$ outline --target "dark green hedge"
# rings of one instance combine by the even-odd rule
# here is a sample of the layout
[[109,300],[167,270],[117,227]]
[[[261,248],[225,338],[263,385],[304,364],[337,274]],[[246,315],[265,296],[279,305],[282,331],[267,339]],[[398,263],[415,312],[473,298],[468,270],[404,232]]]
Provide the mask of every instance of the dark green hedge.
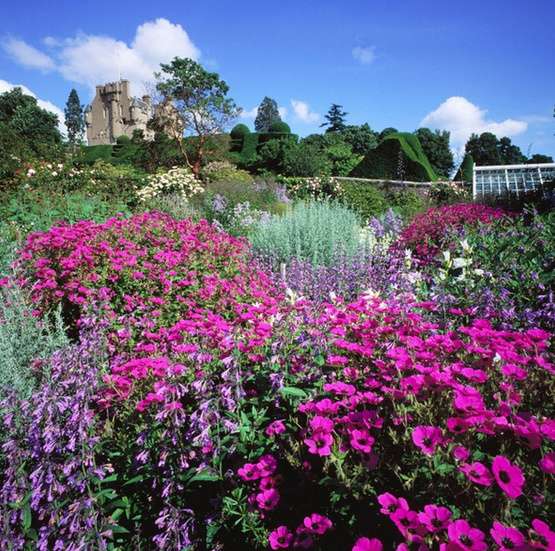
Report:
[[82,146],[82,162],[86,164],[94,164],[95,161],[101,159],[110,162],[112,157],[113,145],[97,145],[95,146]]
[[354,177],[398,180],[402,179],[410,181],[435,181],[437,178],[425,154],[417,137],[409,133],[394,133],[388,135],[376,148],[368,152],[361,162],[354,168],[350,175]]
[[474,161],[472,155],[466,153],[462,162],[455,176],[454,180],[456,181],[473,182],[473,173]]

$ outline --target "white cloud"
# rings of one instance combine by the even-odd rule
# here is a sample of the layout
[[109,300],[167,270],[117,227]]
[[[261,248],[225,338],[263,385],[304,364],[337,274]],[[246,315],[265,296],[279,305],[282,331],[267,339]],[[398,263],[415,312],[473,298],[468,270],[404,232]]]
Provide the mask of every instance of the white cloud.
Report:
[[53,70],[55,66],[54,60],[50,57],[22,40],[7,36],[2,43],[2,48],[18,63],[26,67],[46,71]]
[[258,106],[256,106],[249,110],[246,110],[243,108],[240,113],[240,117],[246,119],[252,119],[256,118],[257,113],[258,109]]
[[352,49],[352,55],[354,59],[365,65],[370,64],[376,59],[376,55],[375,50],[377,49],[373,46],[369,46],[365,47],[358,46]]
[[[33,51],[40,55],[45,66],[49,60],[66,80],[86,85],[93,90],[96,85],[122,78],[130,80],[133,93],[139,95],[145,92],[145,85],[153,81],[155,72],[160,70],[160,63],[168,63],[175,57],[187,57],[197,60],[200,56],[200,50],[196,47],[183,27],[179,24],[175,24],[162,17],[145,23],[137,27],[134,38],[130,45],[113,37],[80,33],[73,37],[62,39],[46,37],[43,42],[51,49],[53,59],[19,40],[21,51]],[[25,64],[22,55],[15,57],[16,61]],[[39,67],[37,60],[35,67]]]
[[[258,111],[258,105],[249,110],[243,109],[240,114],[240,117],[246,119],[255,119]],[[278,111],[280,116],[282,120],[286,118],[288,113],[288,109],[282,106],[278,106]]]
[[292,99],[291,103],[295,116],[301,121],[308,124],[312,124],[318,122],[322,116],[320,114],[311,111],[309,104],[305,102],[300,100]]
[[454,149],[459,152],[463,149],[467,140],[472,133],[490,132],[499,137],[507,136],[511,137],[525,132],[528,127],[528,123],[522,120],[508,119],[498,122],[486,119],[487,110],[480,108],[463,97],[453,96],[444,101],[438,108],[425,116],[419,125],[437,129],[448,130],[451,134],[451,144]]
[[13,84],[7,81],[0,79],[0,94],[7,92],[17,87],[21,88],[23,93],[31,96],[37,99],[37,103],[39,107],[57,115],[59,124],[58,125],[61,132],[65,134],[66,132],[66,128],[64,122],[65,116],[63,111],[57,106],[49,101],[40,99],[37,95],[24,85],[20,84]]

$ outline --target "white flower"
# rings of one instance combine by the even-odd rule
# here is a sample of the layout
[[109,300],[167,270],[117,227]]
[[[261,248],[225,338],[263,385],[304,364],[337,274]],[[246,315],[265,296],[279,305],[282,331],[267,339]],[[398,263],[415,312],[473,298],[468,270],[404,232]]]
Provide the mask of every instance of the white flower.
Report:
[[450,252],[448,249],[447,251],[443,251],[442,256],[443,254],[444,260],[446,263],[450,262],[451,256]]
[[481,269],[475,269],[474,268],[473,273],[478,276],[483,276],[485,273],[485,271]]
[[466,239],[462,239],[460,243],[463,250],[463,251],[468,252],[471,250],[470,246],[467,240]]
[[27,172],[27,177],[31,177],[36,174],[36,170],[32,168],[30,168]]
[[460,257],[453,259],[453,266],[455,269],[464,267],[470,265],[472,261],[469,259],[467,259]]

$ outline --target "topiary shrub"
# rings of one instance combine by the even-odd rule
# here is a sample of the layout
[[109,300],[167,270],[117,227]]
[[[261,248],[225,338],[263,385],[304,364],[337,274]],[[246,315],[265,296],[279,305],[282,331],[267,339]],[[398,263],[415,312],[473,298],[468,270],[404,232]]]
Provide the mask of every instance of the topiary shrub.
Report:
[[384,138],[378,147],[368,152],[361,162],[354,168],[350,175],[355,177],[368,178],[417,181],[433,181],[438,180],[425,154],[417,137],[409,133],[393,133]]
[[255,133],[250,133],[245,135],[243,140],[242,147],[240,153],[240,166],[244,167],[248,166],[252,164],[256,161],[258,144],[259,144],[259,134]]
[[473,175],[474,161],[472,155],[467,153],[464,157],[462,162],[455,176],[454,180],[456,181],[473,182]]
[[386,211],[388,206],[385,194],[379,189],[375,185],[362,182],[350,181],[342,182],[341,186],[340,199],[342,203],[356,212],[364,219],[368,221],[371,217],[381,215]]
[[233,127],[230,133],[231,142],[230,146],[230,150],[236,152],[241,150],[244,144],[244,140],[246,136],[250,134],[250,129],[244,124],[238,124]]
[[291,130],[288,124],[282,121],[277,121],[273,123],[272,123],[269,129],[269,132],[272,133],[291,134]]

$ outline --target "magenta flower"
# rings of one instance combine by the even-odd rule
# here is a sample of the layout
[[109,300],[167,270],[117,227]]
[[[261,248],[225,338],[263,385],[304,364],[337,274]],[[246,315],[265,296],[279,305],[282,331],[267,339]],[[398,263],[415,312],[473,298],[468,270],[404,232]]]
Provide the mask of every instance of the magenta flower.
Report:
[[465,474],[468,479],[477,484],[484,486],[491,486],[494,479],[489,470],[486,466],[479,462],[475,462],[471,464],[464,464],[459,467],[459,470]]
[[400,508],[390,515],[390,519],[396,526],[400,532],[405,538],[409,538],[416,532],[420,525],[418,514],[414,511]]
[[444,507],[431,504],[425,506],[423,512],[418,513],[418,518],[421,524],[423,524],[429,532],[434,532],[446,529],[450,522],[452,514],[450,510]]
[[293,535],[286,526],[281,526],[271,532],[268,539],[271,549],[275,550],[280,549],[285,549],[289,547],[293,540]]
[[470,456],[470,452],[466,447],[462,446],[456,446],[452,451],[453,457],[458,461],[466,461]]
[[383,546],[380,540],[376,538],[370,539],[366,537],[361,537],[356,541],[354,547],[353,545],[352,551],[383,551]]
[[260,457],[256,465],[259,471],[260,477],[266,477],[272,475],[275,471],[277,467],[277,461],[274,456],[268,454],[265,455]]
[[262,491],[256,495],[256,501],[260,509],[265,510],[271,510],[275,508],[279,502],[280,495],[278,491],[272,488],[272,489]]
[[500,487],[510,499],[517,499],[522,493],[522,489],[525,483],[525,479],[521,469],[512,463],[504,456],[496,456],[492,463],[492,471],[497,483]]
[[309,516],[304,518],[303,524],[309,532],[315,534],[322,535],[328,531],[333,525],[330,519],[325,516],[321,515],[317,513],[314,513]]
[[555,452],[550,452],[545,454],[539,462],[540,468],[546,473],[551,474],[555,474]]
[[397,498],[389,493],[385,493],[378,496],[378,501],[382,507],[381,506],[380,512],[386,515],[390,515],[397,511],[400,508],[407,510],[410,510],[407,501],[403,498]]
[[310,438],[304,439],[304,442],[308,447],[309,452],[316,455],[323,456],[329,456],[331,453],[331,446],[333,442],[333,438],[330,433],[319,431],[315,431]]
[[524,536],[519,530],[512,527],[508,527],[496,521],[494,521],[492,529],[489,531],[492,537],[499,547],[500,551],[506,551],[522,549],[526,541]]
[[422,450],[422,452],[428,455],[433,455],[437,446],[440,445],[443,440],[442,432],[440,428],[433,426],[417,426],[412,432],[412,440],[414,444]]
[[374,444],[375,440],[366,430],[359,430],[355,429],[350,432],[350,443],[353,449],[360,451],[364,453],[371,453],[373,444]]
[[484,540],[485,535],[481,530],[471,527],[469,523],[463,519],[455,521],[448,526],[448,535],[450,543],[457,545],[457,549],[464,551],[486,551],[487,545]]
[[284,422],[280,420],[276,420],[269,424],[265,431],[266,435],[269,436],[273,436],[281,434],[285,432],[286,428]]
[[251,481],[256,480],[262,477],[257,464],[246,463],[244,466],[238,469],[237,473],[242,480],[246,481]]
[[538,519],[534,519],[532,522],[532,527],[529,533],[530,538],[530,542],[533,548],[548,551],[555,549],[555,534],[546,523]]

